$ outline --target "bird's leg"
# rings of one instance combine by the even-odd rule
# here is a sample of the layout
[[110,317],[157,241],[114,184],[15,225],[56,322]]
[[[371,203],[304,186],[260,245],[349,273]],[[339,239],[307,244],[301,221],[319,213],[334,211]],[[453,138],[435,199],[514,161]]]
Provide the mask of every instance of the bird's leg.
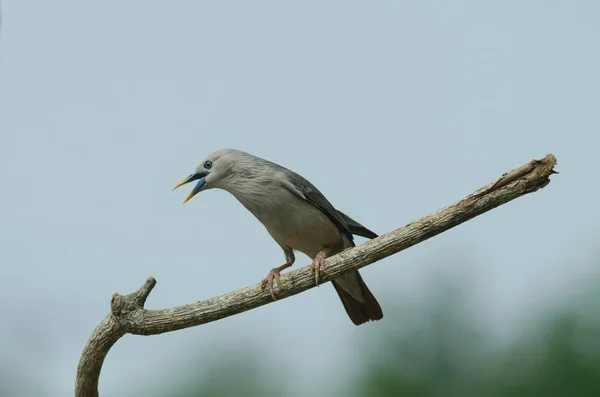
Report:
[[274,293],[273,286],[273,281],[276,281],[279,286],[280,284],[280,272],[285,269],[293,265],[289,263],[283,265],[272,269],[268,274],[266,278],[262,280],[258,287],[259,291],[262,291],[266,284],[269,288],[269,290],[273,300],[276,300]]
[[313,260],[311,267],[311,272],[314,274],[317,287],[319,284],[320,270],[327,274],[324,267],[324,261],[327,256],[332,250],[332,246],[327,246],[317,254]]

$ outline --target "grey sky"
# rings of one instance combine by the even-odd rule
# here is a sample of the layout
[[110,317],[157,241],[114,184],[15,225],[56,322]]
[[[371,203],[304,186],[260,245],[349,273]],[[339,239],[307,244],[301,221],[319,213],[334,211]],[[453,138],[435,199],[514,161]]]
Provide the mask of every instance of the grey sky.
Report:
[[[289,167],[312,181],[337,207],[378,233],[384,233],[455,201],[512,168],[551,152],[558,156],[560,173],[546,190],[518,200],[362,272],[384,310],[399,296],[419,293],[419,279],[445,265],[438,262],[458,252],[473,258],[482,301],[508,331],[525,312],[556,292],[571,293],[564,285],[587,276],[586,258],[598,239],[597,153],[599,142],[600,3],[592,1],[316,2],[195,2],[119,1],[88,2],[58,1],[3,1],[0,78],[0,176],[3,186],[0,210],[0,309],[5,316],[0,329],[0,352],[23,365],[35,360],[42,382],[54,388],[49,395],[71,394],[80,350],[106,312],[112,292],[130,293],[152,274],[159,281],[147,307],[160,308],[192,302],[256,283],[284,258],[261,224],[224,191],[209,191],[182,205],[188,189],[170,191],[176,182],[190,173],[206,154],[225,147],[241,149]],[[101,377],[103,395],[122,395],[131,374],[148,379],[204,347],[247,341],[265,352],[275,346],[285,349],[264,364],[286,366],[298,376],[328,376],[331,361],[352,355],[345,347],[360,342],[374,325],[356,328],[348,320],[330,285],[281,302],[204,327],[149,338],[126,337],[110,352]],[[308,264],[307,258],[299,256],[297,266]]]

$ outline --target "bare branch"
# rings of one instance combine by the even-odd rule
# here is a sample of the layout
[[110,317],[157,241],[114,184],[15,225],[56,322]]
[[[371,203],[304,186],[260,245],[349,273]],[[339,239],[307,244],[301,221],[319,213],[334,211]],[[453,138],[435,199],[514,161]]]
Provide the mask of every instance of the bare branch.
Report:
[[[151,276],[137,292],[127,295],[114,294],[111,303],[111,312],[95,330],[83,351],[77,371],[76,397],[98,396],[98,381],[103,361],[112,345],[124,334],[153,335],[196,326],[237,314],[273,302],[267,290],[260,292],[256,285],[196,303],[162,310],[145,310],[144,306],[146,299],[157,282]],[[361,268],[415,245],[494,208],[546,186],[550,181],[549,176],[555,173],[556,158],[550,154],[540,160],[534,160],[508,173],[457,203],[442,209],[419,220],[327,259],[326,266],[328,274],[322,276],[322,283],[327,282],[348,271]],[[309,265],[281,276],[281,286],[275,286],[275,292],[278,300],[303,292],[316,286]]]

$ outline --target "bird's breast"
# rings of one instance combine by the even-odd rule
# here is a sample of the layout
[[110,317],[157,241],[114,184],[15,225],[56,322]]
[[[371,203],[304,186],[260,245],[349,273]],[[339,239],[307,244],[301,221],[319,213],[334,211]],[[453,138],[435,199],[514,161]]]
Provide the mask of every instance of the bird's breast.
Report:
[[251,196],[233,194],[265,227],[274,240],[281,245],[301,252],[312,258],[326,246],[337,245],[342,240],[341,233],[335,224],[321,211],[311,203],[295,195],[284,188],[277,189],[265,189],[271,194],[255,194]]

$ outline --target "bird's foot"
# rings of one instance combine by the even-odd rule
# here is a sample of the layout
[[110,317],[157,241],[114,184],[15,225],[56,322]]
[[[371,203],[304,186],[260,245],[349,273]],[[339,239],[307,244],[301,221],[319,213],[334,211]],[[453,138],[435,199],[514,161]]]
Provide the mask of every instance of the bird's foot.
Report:
[[316,285],[319,286],[320,273],[321,271],[326,274],[329,274],[325,271],[324,262],[325,259],[332,249],[331,247],[326,247],[318,253],[313,260],[311,267],[311,272],[314,274]]
[[279,286],[281,285],[280,280],[280,272],[285,269],[292,265],[287,263],[279,267],[273,268],[268,274],[266,278],[261,281],[258,287],[258,290],[261,291],[263,290],[265,286],[268,286],[271,297],[276,300],[273,287],[273,283],[276,281]]

